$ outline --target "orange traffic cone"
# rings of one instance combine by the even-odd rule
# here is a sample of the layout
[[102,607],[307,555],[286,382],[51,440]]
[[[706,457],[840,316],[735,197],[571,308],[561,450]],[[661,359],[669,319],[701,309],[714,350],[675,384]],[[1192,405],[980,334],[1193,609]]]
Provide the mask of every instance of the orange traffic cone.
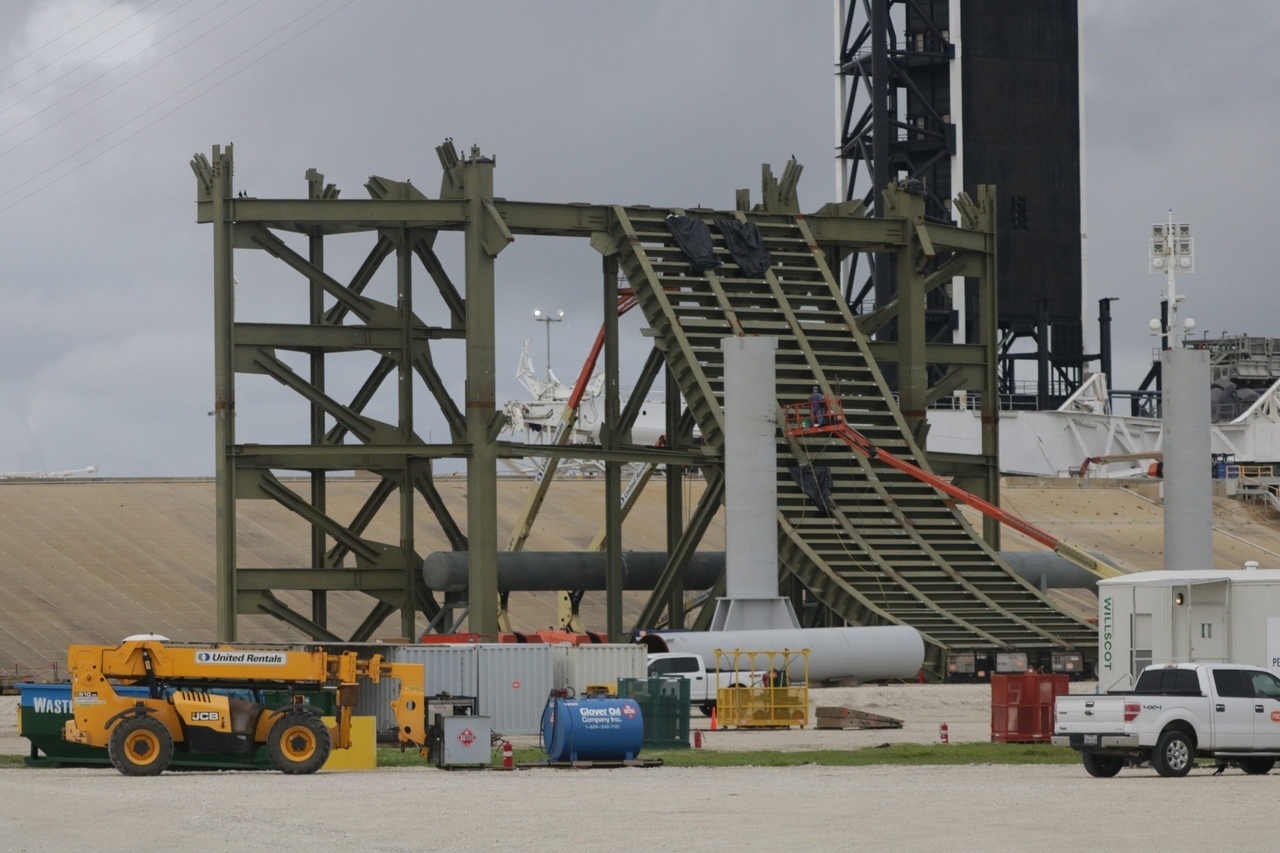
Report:
[[710,721],[710,728],[713,732],[717,730],[717,714],[716,707],[712,706]]

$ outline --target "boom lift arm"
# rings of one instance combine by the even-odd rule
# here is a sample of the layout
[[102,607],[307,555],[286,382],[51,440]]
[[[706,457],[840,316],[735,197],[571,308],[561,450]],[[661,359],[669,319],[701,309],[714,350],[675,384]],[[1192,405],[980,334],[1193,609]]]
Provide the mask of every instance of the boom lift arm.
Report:
[[870,461],[880,461],[929,485],[958,501],[1050,548],[1065,559],[1101,578],[1117,577],[1123,574],[1119,569],[1095,557],[1082,549],[971,493],[959,488],[942,478],[875,445],[865,436],[845,423],[841,400],[825,395],[822,399],[786,405],[785,433],[789,436],[833,435]]
[[1151,460],[1162,462],[1163,452],[1158,450],[1154,451],[1135,453],[1120,453],[1089,457],[1084,460],[1079,470],[1079,475],[1082,479],[1087,476],[1090,466],[1099,466],[1109,464],[1113,462]]

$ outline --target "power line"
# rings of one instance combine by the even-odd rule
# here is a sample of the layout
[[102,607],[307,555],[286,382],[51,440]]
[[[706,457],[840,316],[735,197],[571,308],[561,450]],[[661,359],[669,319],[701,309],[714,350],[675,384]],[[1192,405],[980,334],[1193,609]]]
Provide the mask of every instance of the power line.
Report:
[[136,10],[125,18],[98,34],[77,45],[58,57],[50,61],[40,68],[21,78],[5,88],[0,90],[0,94],[3,94],[16,86],[47,69],[76,51],[80,48],[125,23],[160,1],[152,0],[152,2]]
[[[88,101],[25,139],[0,152],[0,158],[25,145],[34,139],[52,129],[136,79],[152,70],[198,41],[208,36],[264,1],[254,0],[252,3],[163,57]],[[119,68],[113,68],[7,130],[0,132],[0,139],[112,73]],[[204,13],[149,47],[135,55],[132,59],[156,47],[164,41],[225,5],[231,0],[224,0],[217,6]]]
[[[351,5],[356,0],[346,0],[340,6],[219,81],[214,83],[113,144],[58,176],[41,185],[27,194],[0,208],[0,213],[6,212],[103,156],[213,90],[234,78]],[[274,31],[266,37],[160,102],[31,177],[19,184],[0,194],[0,199],[4,199],[23,187],[118,132],[142,116],[243,56],[327,3],[327,0]]]
[[65,31],[42,45],[32,50],[23,56],[0,68],[0,74],[32,57],[37,53],[86,25],[125,1],[126,0],[117,0],[115,2],[70,29]]
[[[55,78],[39,88],[31,92],[4,108],[0,110],[0,115],[3,115],[38,94],[53,86],[62,80],[78,71],[115,48],[150,28],[155,26],[169,16],[175,13],[196,0],[186,0],[184,2],[164,14],[148,25],[128,35],[85,60],[78,65]],[[130,61],[150,49],[151,46],[148,46],[119,64],[122,65],[126,62]],[[118,65],[103,73],[108,73],[118,67]],[[94,81],[90,81],[87,85],[91,85]],[[223,0],[224,4],[228,0]],[[15,126],[21,126],[21,124]]]

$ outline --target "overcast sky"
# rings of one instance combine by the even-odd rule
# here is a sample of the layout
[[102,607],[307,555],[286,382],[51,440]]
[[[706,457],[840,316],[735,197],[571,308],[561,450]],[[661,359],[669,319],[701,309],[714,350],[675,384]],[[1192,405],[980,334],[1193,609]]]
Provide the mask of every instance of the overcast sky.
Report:
[[[364,198],[369,175],[410,180],[434,197],[440,182],[434,147],[446,137],[496,156],[495,193],[516,200],[732,207],[734,189],[748,186],[758,201],[760,164],[801,160],[801,207],[809,211],[834,198],[833,12],[830,2],[429,2],[425,0],[7,0],[0,13],[0,473],[99,466],[99,477],[213,474],[212,230],[194,223],[195,182],[187,161],[217,144],[235,143],[236,187],[258,197],[302,197],[307,168],[317,168],[349,198]],[[1146,274],[1148,228],[1169,210],[1195,227],[1197,272],[1178,279],[1201,331],[1280,336],[1280,302],[1268,228],[1276,213],[1270,181],[1280,154],[1280,101],[1273,53],[1280,40],[1280,4],[1271,1],[1087,0],[1083,3],[1089,299],[1118,295],[1114,332],[1119,386],[1134,387],[1148,368],[1162,279]],[[584,241],[522,238],[498,258],[499,401],[522,394],[514,376],[520,344],[532,337],[535,369],[545,370],[545,328],[532,318],[534,308],[566,310],[565,321],[552,327],[552,366],[571,381],[600,323],[599,257]],[[306,283],[260,253],[239,252],[238,319],[300,323],[305,316]],[[255,377],[238,378],[240,442],[304,441],[307,408],[286,389]],[[354,358],[332,367],[334,397],[350,398],[369,364]],[[371,243],[363,239],[330,248],[329,268],[347,278]],[[443,438],[443,422],[423,391],[417,432]],[[646,349],[633,316],[624,350],[633,377]],[[463,275],[455,241],[440,245],[456,281]],[[439,323],[439,304],[420,289],[419,315]],[[373,294],[391,300],[385,276]],[[461,370],[448,377],[461,400]]]

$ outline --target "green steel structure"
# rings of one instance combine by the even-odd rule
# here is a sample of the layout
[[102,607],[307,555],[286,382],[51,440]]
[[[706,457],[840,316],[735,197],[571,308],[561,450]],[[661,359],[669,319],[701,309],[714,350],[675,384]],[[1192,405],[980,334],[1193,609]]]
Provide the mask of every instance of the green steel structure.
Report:
[[[367,199],[344,199],[312,169],[306,199],[257,199],[234,191],[231,146],[194,158],[199,222],[213,225],[216,347],[218,631],[221,640],[235,640],[237,614],[268,612],[315,638],[337,640],[326,624],[326,591],[361,590],[373,599],[368,619],[350,640],[362,640],[398,609],[404,636],[416,636],[416,611],[430,618],[458,602],[439,602],[421,581],[412,523],[420,497],[456,549],[469,551],[468,629],[482,634],[497,631],[497,462],[504,457],[555,456],[598,459],[605,462],[608,634],[622,638],[620,470],[629,461],[667,466],[670,560],[636,627],[684,623],[681,570],[724,500],[720,339],[735,334],[779,337],[778,406],[806,398],[811,385],[842,398],[851,424],[894,453],[945,474],[989,501],[998,501],[996,357],[994,187],[981,187],[977,199],[957,198],[961,227],[925,221],[922,197],[903,187],[888,190],[884,217],[868,217],[859,202],[845,202],[801,216],[795,192],[801,168],[792,161],[779,179],[765,166],[760,205],[739,189],[735,211],[509,201],[493,196],[494,161],[475,149],[463,160],[449,141],[436,149],[444,172],[439,197],[431,200],[409,183],[370,178]],[[923,632],[930,649],[928,668],[938,674],[944,651],[955,648],[1088,649],[1097,645],[1095,628],[1062,612],[999,560],[995,529],[980,538],[942,493],[819,437],[788,439],[778,435],[780,581],[802,588],[828,618],[852,624],[909,624]],[[605,422],[599,446],[526,445],[498,440],[503,422],[495,403],[494,277],[496,256],[514,239],[539,235],[584,237],[601,256],[601,310],[605,320]],[[666,369],[669,446],[654,449],[630,443],[635,407],[620,404],[617,317],[620,270],[643,310],[656,349],[641,371],[632,402]],[[299,324],[248,323],[235,316],[234,250],[263,250],[295,271],[310,290],[310,314]],[[310,444],[239,444],[234,421],[236,373],[265,373],[308,401],[311,408]],[[726,262],[721,269],[694,276],[662,220],[669,214],[755,223],[774,261],[762,279],[741,278],[718,236],[714,248]],[[236,550],[236,502],[274,499],[310,524],[312,564],[284,570],[239,566]],[[935,400],[963,388],[982,400],[983,438],[981,455],[924,456],[927,406]],[[832,270],[854,252],[896,253],[899,298],[871,315],[855,318],[842,298]],[[925,296],[962,275],[980,292],[979,341],[966,345],[932,343],[925,338]],[[367,504],[354,519],[340,521],[325,514],[325,477],[356,469],[378,477]],[[374,352],[380,359],[359,393],[347,403],[325,393],[326,354]],[[435,490],[430,462],[447,456],[467,460],[468,524],[464,535]],[[365,231],[373,244],[354,278],[342,283],[324,271],[325,238]],[[817,513],[790,477],[789,468],[810,461],[833,469],[837,509],[829,515]],[[426,391],[437,403],[452,433],[448,443],[424,443],[413,428],[413,394]],[[422,268],[449,309],[436,325],[418,317],[413,308],[413,273]],[[432,248],[439,231],[463,231],[465,268],[459,290]],[[465,350],[466,400],[452,400],[434,364],[448,346]],[[400,542],[379,544],[362,533],[392,496],[398,497]],[[396,423],[374,420],[363,411],[381,384],[395,374],[399,406]],[[708,488],[681,527],[680,471],[694,465],[705,473]],[[374,300],[362,292],[383,262],[395,257],[396,304]],[[288,589],[312,593],[310,615],[288,608],[273,592]],[[281,484],[275,469],[310,474],[309,497]],[[277,349],[308,354],[310,370],[305,378],[276,357]],[[898,364],[898,399],[888,391],[877,362]],[[867,337],[893,319],[899,340],[880,344]],[[281,237],[290,233],[308,237],[305,256]],[[696,422],[703,442],[690,440]]]

